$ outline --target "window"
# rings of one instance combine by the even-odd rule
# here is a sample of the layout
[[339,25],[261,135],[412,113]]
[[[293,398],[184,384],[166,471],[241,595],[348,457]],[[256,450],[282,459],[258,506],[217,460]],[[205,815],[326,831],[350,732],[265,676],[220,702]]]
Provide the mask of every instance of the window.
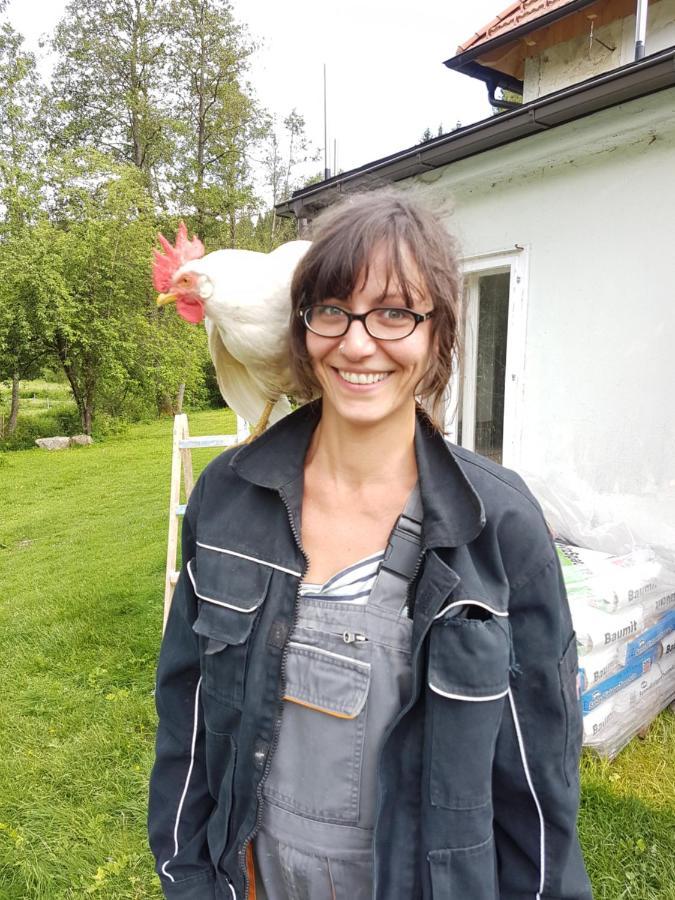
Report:
[[461,373],[456,373],[451,388],[448,427],[451,440],[499,463],[515,466],[519,460],[522,407],[521,399],[524,363],[525,328],[525,298],[526,250],[518,250],[464,259],[465,278],[462,308],[464,338]]

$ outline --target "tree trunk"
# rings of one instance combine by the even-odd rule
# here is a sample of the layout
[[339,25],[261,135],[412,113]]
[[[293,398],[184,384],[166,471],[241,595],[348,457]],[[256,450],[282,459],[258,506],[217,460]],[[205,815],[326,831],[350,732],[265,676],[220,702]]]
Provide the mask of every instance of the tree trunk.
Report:
[[20,379],[19,375],[15,373],[12,377],[12,389],[10,414],[7,427],[7,434],[12,435],[16,428],[18,416],[20,399],[19,394]]
[[82,418],[83,432],[87,435],[91,435],[92,430],[93,412],[93,405],[87,401],[84,406]]

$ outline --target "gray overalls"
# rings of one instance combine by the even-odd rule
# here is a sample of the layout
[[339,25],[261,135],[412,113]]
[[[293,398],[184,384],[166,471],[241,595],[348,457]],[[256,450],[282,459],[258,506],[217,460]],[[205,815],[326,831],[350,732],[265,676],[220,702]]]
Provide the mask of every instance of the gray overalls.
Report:
[[412,622],[407,609],[408,587],[420,557],[422,509],[417,485],[393,530],[372,590],[365,606],[305,597],[299,601],[299,614],[290,639],[287,658],[285,703],[279,741],[263,791],[264,802],[261,828],[254,841],[257,900],[369,900],[372,896],[372,843],[377,801],[377,763],[385,732],[408,699],[411,688],[411,647]]

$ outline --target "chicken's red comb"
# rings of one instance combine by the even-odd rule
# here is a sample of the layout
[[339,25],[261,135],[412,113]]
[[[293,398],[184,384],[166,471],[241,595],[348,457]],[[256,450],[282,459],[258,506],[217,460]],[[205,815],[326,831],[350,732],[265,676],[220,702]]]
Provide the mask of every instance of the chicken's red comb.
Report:
[[161,234],[157,236],[164,250],[164,254],[158,250],[153,250],[154,259],[152,272],[153,284],[156,290],[164,293],[169,291],[173,275],[182,265],[189,261],[201,258],[204,254],[204,246],[196,235],[192,240],[188,240],[186,224],[181,221],[178,229],[175,246],[171,245],[169,241]]

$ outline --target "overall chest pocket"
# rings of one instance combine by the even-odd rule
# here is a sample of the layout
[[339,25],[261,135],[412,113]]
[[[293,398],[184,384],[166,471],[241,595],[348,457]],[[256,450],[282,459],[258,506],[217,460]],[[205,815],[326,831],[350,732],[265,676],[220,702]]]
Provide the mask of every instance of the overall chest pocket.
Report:
[[203,685],[206,692],[217,699],[238,707],[243,703],[247,656],[256,614],[266,597],[272,570],[256,562],[215,550],[198,546],[196,558],[188,563],[188,571],[193,582],[195,593],[200,601],[198,616],[192,628],[200,637]]
[[489,615],[483,619],[466,618],[454,610],[431,628],[428,669],[428,694],[431,710],[430,796],[433,805],[451,809],[476,809],[489,803],[491,798],[492,761],[509,681],[510,635],[507,617]]
[[279,741],[263,791],[268,800],[283,808],[323,822],[357,825],[359,817],[359,799],[366,724],[366,704],[370,683],[370,663],[291,640],[288,648],[284,705]]

